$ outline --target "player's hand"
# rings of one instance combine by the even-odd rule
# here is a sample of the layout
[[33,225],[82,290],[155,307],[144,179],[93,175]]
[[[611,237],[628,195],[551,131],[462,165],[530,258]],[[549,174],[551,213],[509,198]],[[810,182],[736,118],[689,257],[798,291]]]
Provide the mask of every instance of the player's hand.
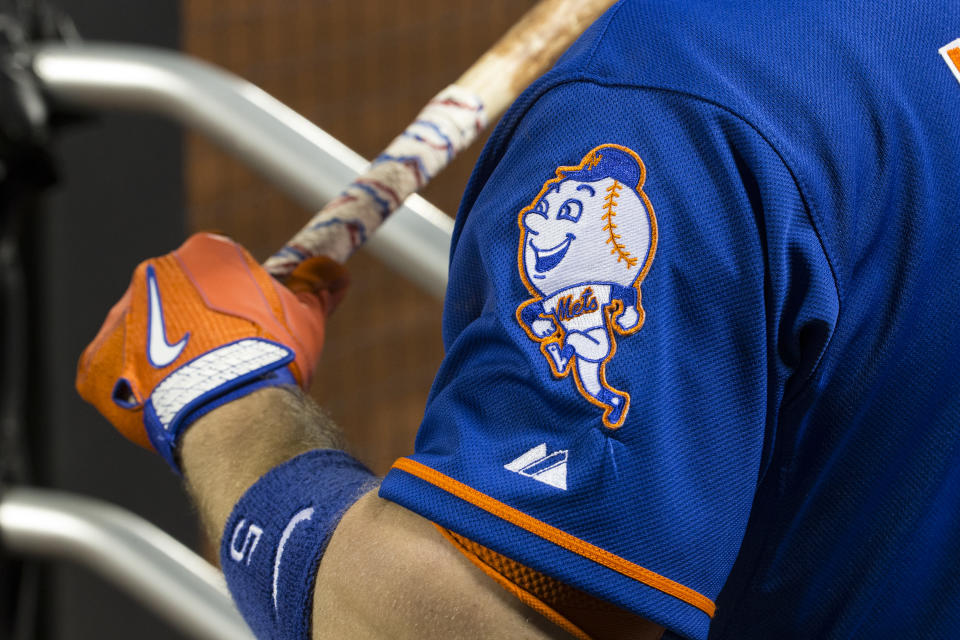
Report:
[[136,268],[129,289],[109,313],[97,336],[84,352],[78,366],[76,385],[81,396],[96,407],[126,438],[159,452],[176,469],[175,447],[186,426],[212,409],[262,387],[289,384],[308,387],[323,345],[325,318],[346,291],[346,270],[325,258],[307,260],[289,277],[290,290],[272,278],[243,248],[223,236],[196,234],[173,253],[144,262]]
[[624,330],[627,331],[635,327],[639,321],[639,314],[635,306],[630,306],[625,308],[623,312],[619,316],[616,321],[619,326]]
[[540,318],[535,320],[531,323],[531,330],[538,338],[543,338],[552,334],[556,331],[556,327],[553,321],[549,319]]

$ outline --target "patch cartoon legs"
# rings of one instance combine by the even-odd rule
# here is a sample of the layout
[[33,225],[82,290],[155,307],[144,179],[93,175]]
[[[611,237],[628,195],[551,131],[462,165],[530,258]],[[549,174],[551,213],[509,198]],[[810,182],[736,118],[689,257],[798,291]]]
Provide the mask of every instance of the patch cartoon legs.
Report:
[[[546,350],[551,357],[558,372],[564,372],[573,356],[577,356],[578,361],[583,360],[600,362],[609,354],[610,346],[607,334],[603,327],[596,327],[585,332],[569,331],[566,335],[565,343],[561,350],[559,343],[551,343],[546,346]],[[595,393],[590,390],[591,396]]]
[[606,329],[602,327],[596,327],[585,332],[569,331],[566,336],[566,346],[571,347],[579,359],[595,362],[600,362],[608,356],[610,351],[610,344]]
[[558,371],[564,371],[571,357],[576,356],[575,366],[578,379],[584,392],[605,406],[604,418],[608,426],[619,426],[628,403],[628,398],[624,393],[605,385],[603,373],[604,361],[609,355],[611,347],[608,335],[605,327],[596,327],[585,332],[571,331],[567,333],[564,347],[562,351],[556,343],[548,346],[547,350],[553,359]]

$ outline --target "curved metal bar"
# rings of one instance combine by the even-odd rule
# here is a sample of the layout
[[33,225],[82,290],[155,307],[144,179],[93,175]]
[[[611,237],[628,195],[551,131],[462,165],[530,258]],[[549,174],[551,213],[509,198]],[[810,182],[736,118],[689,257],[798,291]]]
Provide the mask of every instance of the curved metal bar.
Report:
[[232,602],[221,574],[215,568],[163,531],[134,514],[101,501],[57,491],[27,488],[8,489],[0,495],[0,540],[5,548],[14,552],[75,561],[91,569],[112,581],[184,632],[202,640],[250,639],[254,637]]
[[[367,166],[368,162],[336,139],[254,85],[224,71],[178,53],[132,45],[92,44],[77,45],[45,44],[34,50],[33,68],[49,95],[65,104],[99,108],[121,108],[158,113],[195,128],[258,171],[304,205],[316,211],[333,198]],[[449,249],[453,223],[449,217],[421,197],[414,195],[389,219],[367,245],[380,259],[441,299],[446,288]]]

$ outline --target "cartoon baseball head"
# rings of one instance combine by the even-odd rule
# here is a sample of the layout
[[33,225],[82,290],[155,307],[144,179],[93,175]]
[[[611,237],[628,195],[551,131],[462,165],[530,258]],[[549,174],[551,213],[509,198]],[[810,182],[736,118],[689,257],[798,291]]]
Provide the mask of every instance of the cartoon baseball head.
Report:
[[583,283],[607,283],[630,287],[646,274],[656,242],[656,230],[652,207],[642,189],[645,177],[645,167],[636,152],[619,145],[605,144],[595,148],[585,155],[579,165],[557,168],[555,177],[547,181],[531,204],[520,212],[520,256],[527,285],[540,296],[548,297],[559,291]]

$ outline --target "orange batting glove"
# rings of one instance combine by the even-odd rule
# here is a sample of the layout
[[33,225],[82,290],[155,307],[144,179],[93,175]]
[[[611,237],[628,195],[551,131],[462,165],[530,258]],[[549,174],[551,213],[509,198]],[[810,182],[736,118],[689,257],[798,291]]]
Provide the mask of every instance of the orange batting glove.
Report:
[[295,384],[307,389],[323,345],[325,318],[346,292],[346,270],[327,258],[315,258],[302,263],[287,281],[289,289],[272,278],[242,247],[221,235],[195,234],[173,253],[141,263],[136,269],[130,285],[80,359],[75,387],[82,397],[96,407],[125,437],[144,447],[155,449],[177,470],[176,446],[186,427],[213,408],[267,386]]

